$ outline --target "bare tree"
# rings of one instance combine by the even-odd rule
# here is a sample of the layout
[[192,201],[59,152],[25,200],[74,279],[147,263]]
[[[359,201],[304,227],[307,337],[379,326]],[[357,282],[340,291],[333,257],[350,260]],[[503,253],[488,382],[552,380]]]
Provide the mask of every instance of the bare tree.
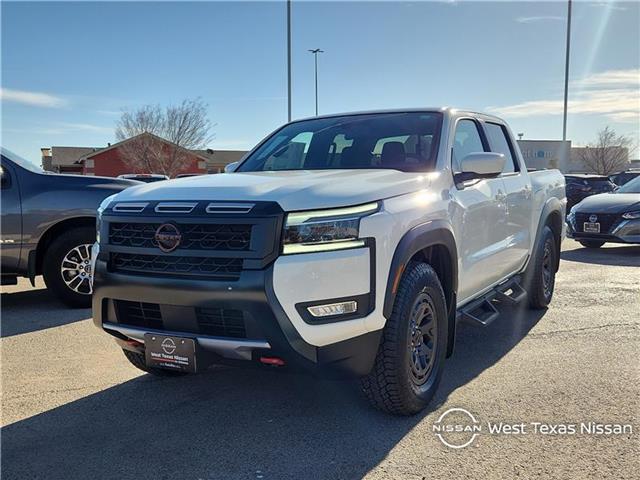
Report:
[[199,98],[192,100],[184,100],[181,104],[168,106],[164,109],[157,105],[147,105],[132,111],[124,111],[116,127],[116,139],[121,141],[134,137],[134,139],[121,145],[120,149],[123,154],[123,162],[136,172],[145,173],[160,173],[173,177],[187,168],[194,157],[188,150],[204,149],[213,138],[212,125],[207,115],[206,106]]
[[598,132],[598,137],[595,143],[589,144],[585,147],[576,150],[576,159],[584,164],[589,171],[600,175],[609,175],[626,169],[629,165],[629,156],[633,149],[633,142],[630,137],[623,135],[619,135],[611,128],[608,126]]

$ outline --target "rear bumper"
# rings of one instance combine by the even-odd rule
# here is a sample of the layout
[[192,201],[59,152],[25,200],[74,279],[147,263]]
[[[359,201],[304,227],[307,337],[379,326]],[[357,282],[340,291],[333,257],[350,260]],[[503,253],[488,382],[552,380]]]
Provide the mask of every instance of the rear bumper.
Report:
[[[112,335],[122,347],[141,352],[144,348],[144,333],[157,333],[194,338],[198,345],[198,366],[203,367],[218,363],[259,363],[262,356],[282,358],[291,369],[303,369],[317,374],[342,377],[362,376],[369,372],[373,364],[380,340],[381,330],[369,332],[363,329],[346,339],[314,345],[305,340],[299,330],[300,317],[291,319],[280,304],[274,288],[274,270],[283,266],[272,265],[262,270],[244,270],[237,281],[211,281],[140,276],[109,272],[105,261],[97,258],[94,272],[93,312],[95,325]],[[197,309],[237,309],[243,312],[246,335],[242,338],[217,337],[199,333],[195,318]],[[141,302],[160,305],[164,324],[160,329],[120,322],[117,301]],[[340,323],[362,322],[362,318],[356,319],[350,318],[330,324],[304,327],[340,330]],[[366,295],[375,295],[373,289]]]

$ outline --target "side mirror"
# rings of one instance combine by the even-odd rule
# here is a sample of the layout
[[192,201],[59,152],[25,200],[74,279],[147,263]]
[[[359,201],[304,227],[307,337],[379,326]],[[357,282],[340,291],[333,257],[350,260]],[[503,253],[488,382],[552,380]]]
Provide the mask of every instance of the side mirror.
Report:
[[234,172],[239,165],[239,163],[238,161],[227,164],[224,168],[224,173],[230,173]]
[[462,173],[456,175],[460,177],[455,180],[459,181],[466,181],[474,179],[495,177],[501,174],[505,165],[506,159],[504,154],[491,152],[477,152],[466,155],[461,161],[460,166]]

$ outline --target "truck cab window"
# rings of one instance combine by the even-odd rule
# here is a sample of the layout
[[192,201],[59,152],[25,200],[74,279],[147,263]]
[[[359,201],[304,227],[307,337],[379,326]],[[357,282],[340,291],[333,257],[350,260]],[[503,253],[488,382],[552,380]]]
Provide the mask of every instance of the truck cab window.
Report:
[[485,123],[485,131],[492,152],[500,153],[504,154],[506,159],[503,173],[511,173],[519,171],[519,167],[516,162],[512,147],[507,137],[507,133],[503,126],[495,123]]

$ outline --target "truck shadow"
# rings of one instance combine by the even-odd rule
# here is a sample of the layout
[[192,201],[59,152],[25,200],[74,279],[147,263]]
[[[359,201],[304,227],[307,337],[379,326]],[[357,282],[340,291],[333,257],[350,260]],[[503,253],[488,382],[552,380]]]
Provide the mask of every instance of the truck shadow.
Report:
[[47,289],[41,288],[1,294],[1,325],[0,329],[2,338],[60,326],[91,318],[91,309],[74,309],[67,307],[54,297]]
[[561,260],[568,261],[600,265],[623,266],[640,266],[640,246],[634,245],[609,247],[605,246],[599,249],[581,248],[566,250],[561,253]]
[[[323,381],[308,377],[265,370],[245,370],[220,367],[201,375],[180,378],[160,379],[145,375],[8,426],[2,429],[2,469],[4,479],[25,478],[71,479],[80,478],[189,478],[318,478],[360,478],[381,462],[403,437],[428,416],[429,412],[408,418],[391,417],[370,408],[353,382]],[[501,317],[484,330],[461,325],[455,355],[448,360],[444,379],[432,409],[445,402],[450,394],[502,359],[527,333],[545,313],[506,309]]]

